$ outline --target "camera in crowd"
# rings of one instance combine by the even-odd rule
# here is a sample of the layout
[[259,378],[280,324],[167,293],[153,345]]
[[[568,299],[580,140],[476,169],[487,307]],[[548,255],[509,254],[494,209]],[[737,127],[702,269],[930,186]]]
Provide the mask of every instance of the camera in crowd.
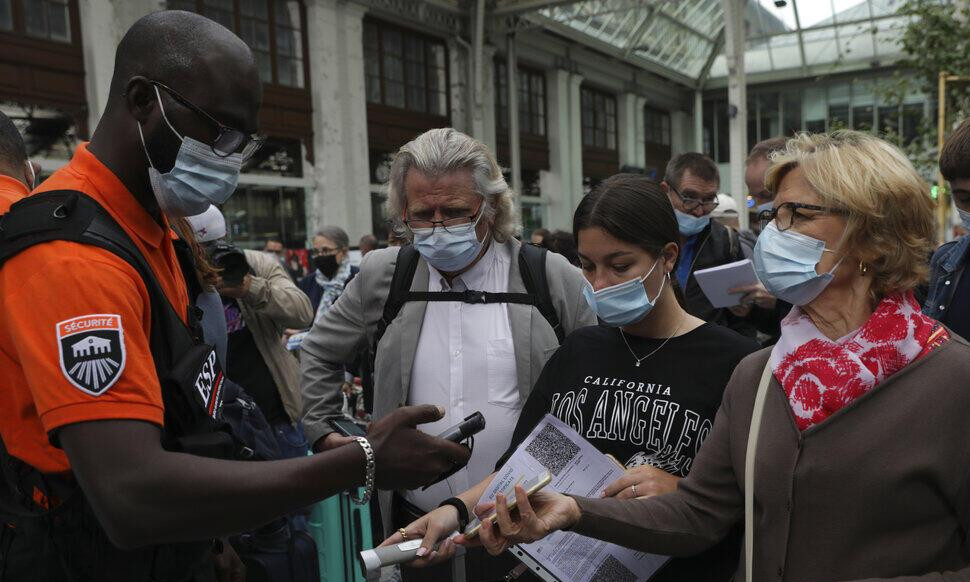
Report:
[[236,287],[241,286],[246,275],[250,268],[243,251],[230,243],[223,241],[219,241],[206,246],[206,252],[211,262],[220,269],[220,275],[224,284],[229,287]]

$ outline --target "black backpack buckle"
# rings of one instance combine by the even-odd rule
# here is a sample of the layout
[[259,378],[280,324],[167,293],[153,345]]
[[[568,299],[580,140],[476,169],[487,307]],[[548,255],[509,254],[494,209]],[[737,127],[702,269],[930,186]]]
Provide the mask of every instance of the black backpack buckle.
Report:
[[462,302],[470,304],[485,304],[487,303],[486,299],[487,293],[483,291],[471,290],[467,290],[463,292]]

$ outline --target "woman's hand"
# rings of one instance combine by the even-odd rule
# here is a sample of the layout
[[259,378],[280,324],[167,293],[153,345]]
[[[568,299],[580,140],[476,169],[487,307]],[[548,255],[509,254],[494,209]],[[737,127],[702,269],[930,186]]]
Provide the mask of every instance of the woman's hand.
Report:
[[626,499],[648,497],[674,491],[680,478],[672,475],[664,471],[648,465],[643,465],[626,470],[625,474],[604,489],[603,497],[615,497],[619,499]]
[[[551,491],[537,491],[530,499],[521,485],[516,485],[515,490],[517,506],[513,511],[508,510],[508,503],[503,493],[497,496],[494,508],[497,516],[497,524],[492,526],[490,520],[483,520],[478,537],[489,553],[493,555],[499,555],[513,544],[534,542],[558,530],[570,527],[580,519],[580,509],[573,498]],[[483,516],[490,514],[491,504],[476,508],[476,514]],[[461,545],[475,545],[473,540],[466,540],[462,535],[454,540]],[[514,517],[511,511],[517,512]]]
[[[413,567],[423,567],[446,561],[453,557],[455,550],[455,546],[451,539],[444,539],[435,551],[434,547],[441,538],[448,535],[458,528],[458,512],[455,507],[448,505],[430,512],[403,528],[407,535],[407,541],[423,537],[422,545],[418,552],[418,558],[406,565]],[[401,543],[405,541],[399,530],[381,543],[380,547]]]
[[745,317],[750,313],[752,306],[756,306],[766,309],[774,309],[776,304],[776,298],[768,292],[760,282],[753,285],[737,287],[728,290],[730,294],[740,293],[744,294],[740,300],[740,304],[729,308],[734,315],[741,317]]

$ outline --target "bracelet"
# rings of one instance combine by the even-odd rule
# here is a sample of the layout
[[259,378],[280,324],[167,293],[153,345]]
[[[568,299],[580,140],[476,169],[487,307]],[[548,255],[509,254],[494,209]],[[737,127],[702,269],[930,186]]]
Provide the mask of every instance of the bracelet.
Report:
[[451,506],[455,508],[458,512],[459,532],[463,532],[467,526],[469,521],[469,513],[466,504],[460,499],[456,497],[451,497],[440,503],[438,507]]
[[365,490],[363,495],[359,499],[351,493],[351,500],[358,505],[364,505],[368,503],[374,491],[375,481],[376,464],[374,451],[369,442],[365,437],[355,437],[356,442],[361,446],[364,451],[366,458],[366,465]]

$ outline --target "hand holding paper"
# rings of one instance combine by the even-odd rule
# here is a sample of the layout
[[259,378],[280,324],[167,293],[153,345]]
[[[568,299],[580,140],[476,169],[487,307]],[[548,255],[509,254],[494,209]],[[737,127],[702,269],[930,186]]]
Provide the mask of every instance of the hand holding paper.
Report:
[[744,293],[738,292],[738,288],[758,285],[759,281],[755,273],[752,262],[747,259],[693,272],[694,277],[714,308],[734,307],[740,304]]

